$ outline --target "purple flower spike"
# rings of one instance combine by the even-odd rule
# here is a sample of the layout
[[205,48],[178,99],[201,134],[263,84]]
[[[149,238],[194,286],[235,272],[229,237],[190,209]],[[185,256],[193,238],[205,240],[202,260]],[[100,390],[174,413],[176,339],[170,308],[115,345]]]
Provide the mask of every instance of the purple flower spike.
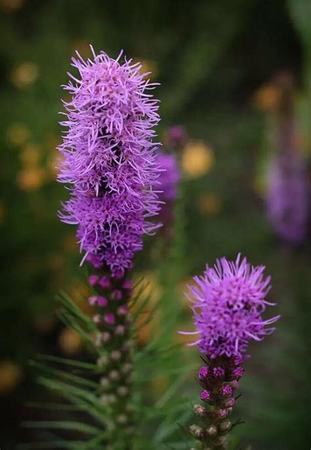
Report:
[[93,58],[85,60],[77,53],[77,57],[72,59],[72,66],[79,71],[78,77],[70,75],[71,79],[64,89],[71,95],[71,100],[64,103],[66,111],[64,120],[61,124],[67,129],[59,149],[63,156],[58,179],[62,182],[71,186],[71,197],[64,205],[64,209],[60,216],[65,223],[77,225],[77,236],[86,259],[96,268],[108,267],[113,276],[123,277],[125,271],[132,267],[132,261],[136,252],[142,250],[142,235],[153,233],[159,226],[148,219],[159,213],[159,202],[157,192],[158,167],[156,161],[156,152],[159,146],[152,141],[155,136],[154,127],[159,123],[158,102],[150,92],[155,86],[140,71],[140,65],[122,57],[122,52],[115,61],[103,52],[96,55],[92,47]]
[[200,397],[202,401],[206,401],[210,400],[210,392],[206,390],[202,390],[200,394]]
[[261,317],[267,306],[271,304],[265,299],[270,287],[270,277],[264,277],[263,273],[265,268],[261,266],[252,266],[239,254],[235,261],[230,261],[225,258],[219,259],[214,267],[207,267],[203,276],[194,278],[195,285],[190,287],[190,292],[193,302],[194,320],[199,338],[196,342],[199,346],[201,352],[211,358],[216,358],[220,356],[237,357],[237,362],[245,358],[249,341],[251,340],[260,341],[275,329],[270,326],[279,318],[278,316],[265,320]]
[[269,221],[277,234],[282,240],[294,245],[300,244],[306,237],[310,212],[309,185],[306,164],[302,155],[297,151],[278,153],[272,160],[270,165],[268,174],[267,199],[267,213]]

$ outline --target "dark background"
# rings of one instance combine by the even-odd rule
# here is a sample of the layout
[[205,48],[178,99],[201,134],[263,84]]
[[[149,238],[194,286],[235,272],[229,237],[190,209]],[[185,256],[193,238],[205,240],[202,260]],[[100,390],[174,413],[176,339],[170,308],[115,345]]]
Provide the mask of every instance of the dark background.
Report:
[[[248,422],[238,432],[253,450],[308,450],[311,445],[311,434],[308,418],[311,400],[310,375],[311,261],[309,238],[295,248],[281,241],[270,227],[265,214],[265,160],[274,150],[269,140],[276,127],[278,88],[272,81],[282,72],[294,78],[293,96],[300,106],[293,113],[301,131],[300,142],[307,161],[311,152],[307,132],[310,118],[311,10],[309,0],[273,1],[256,0],[168,1],[0,0],[0,226],[1,248],[0,355],[0,399],[2,411],[0,443],[1,450],[9,450],[29,436],[19,425],[30,414],[26,404],[41,395],[34,381],[35,376],[27,362],[38,353],[54,353],[72,357],[82,351],[80,339],[60,323],[55,314],[55,295],[65,289],[75,300],[86,295],[83,271],[79,267],[79,256],[73,230],[57,221],[57,212],[66,191],[56,183],[57,144],[60,140],[59,115],[62,93],[60,85],[66,82],[70,58],[76,48],[85,56],[89,56],[88,44],[92,43],[97,51],[103,49],[115,58],[122,47],[128,56],[143,61],[145,68],[153,71],[153,79],[160,82],[161,113],[160,138],[164,140],[169,127],[177,123],[186,128],[191,142],[179,154],[183,169],[182,222],[183,231],[181,284],[193,274],[201,272],[205,263],[223,255],[232,257],[239,251],[248,255],[252,262],[265,264],[273,277],[272,298],[278,302],[282,318],[275,337],[256,347],[245,382],[241,407]],[[153,265],[141,262],[139,267],[152,277]]]

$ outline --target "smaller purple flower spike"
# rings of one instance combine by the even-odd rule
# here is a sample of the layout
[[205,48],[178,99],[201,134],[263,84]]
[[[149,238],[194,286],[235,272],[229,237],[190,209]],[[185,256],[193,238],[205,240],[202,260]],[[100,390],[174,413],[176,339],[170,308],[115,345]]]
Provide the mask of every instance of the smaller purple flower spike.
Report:
[[190,295],[192,299],[194,317],[194,321],[199,339],[195,342],[199,347],[201,352],[211,358],[222,356],[245,358],[247,352],[248,344],[251,340],[259,341],[275,330],[271,325],[279,319],[279,315],[266,320],[262,317],[267,305],[272,305],[265,299],[270,288],[270,277],[264,277],[264,266],[251,266],[246,259],[238,255],[235,261],[230,261],[225,258],[219,259],[214,267],[207,267],[202,277],[194,277],[195,284],[190,287]]
[[309,185],[307,175],[306,165],[302,155],[297,151],[286,151],[275,155],[270,164],[267,181],[267,216],[276,234],[284,241],[293,245],[298,245],[303,242],[307,234],[310,211]]
[[198,334],[198,340],[193,344],[197,344],[204,364],[199,370],[198,377],[201,390],[200,395],[201,401],[206,402],[204,406],[204,414],[200,413],[203,407],[193,410],[204,423],[204,433],[194,433],[196,425],[191,425],[189,430],[194,437],[201,442],[203,448],[207,448],[211,450],[227,450],[227,433],[234,427],[229,419],[237,398],[235,393],[239,386],[239,381],[244,373],[243,363],[247,356],[248,343],[252,340],[259,341],[273,331],[272,324],[277,320],[278,316],[265,320],[262,316],[267,306],[271,304],[266,299],[270,286],[270,277],[264,276],[264,266],[251,266],[246,259],[238,255],[235,261],[230,261],[225,258],[219,259],[214,267],[207,266],[203,276],[194,278],[195,284],[190,287],[190,294],[196,331],[187,334]]
[[161,171],[158,179],[159,185],[158,189],[160,190],[159,197],[163,202],[171,202],[175,200],[177,195],[177,187],[180,180],[180,172],[176,158],[174,154],[163,153],[159,153],[157,159],[157,164]]

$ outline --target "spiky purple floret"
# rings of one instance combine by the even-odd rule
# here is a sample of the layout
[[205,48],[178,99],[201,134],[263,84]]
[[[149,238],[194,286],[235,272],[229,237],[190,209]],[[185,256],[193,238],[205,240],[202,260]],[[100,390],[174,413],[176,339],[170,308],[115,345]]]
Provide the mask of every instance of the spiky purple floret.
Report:
[[72,59],[72,64],[79,72],[79,79],[71,75],[72,80],[63,88],[71,94],[71,101],[64,102],[67,119],[61,124],[67,128],[59,149],[63,155],[58,178],[60,182],[71,185],[71,199],[65,203],[61,218],[64,222],[78,226],[77,234],[81,249],[90,262],[97,267],[104,264],[114,273],[122,274],[125,270],[131,267],[134,254],[142,248],[142,238],[144,233],[151,233],[157,228],[156,224],[149,222],[149,218],[157,214],[159,210],[159,202],[156,190],[158,171],[156,156],[157,145],[152,142],[155,135],[154,128],[159,120],[158,103],[149,92],[155,86],[140,73],[141,66],[125,60],[121,62],[121,53],[115,61],[103,52],[96,56],[92,48],[93,58],[85,61],[79,55]]
[[293,244],[300,244],[306,237],[310,206],[309,193],[309,189],[305,162],[302,156],[296,151],[287,152],[279,153],[272,159],[269,169],[268,176],[267,203],[267,214],[272,226],[281,239]]
[[159,178],[159,190],[161,191],[160,195],[160,199],[165,202],[171,202],[176,199],[178,183],[180,179],[180,173],[175,155],[173,154],[159,153],[157,158],[157,162],[159,167],[161,171]]
[[212,359],[221,356],[244,358],[246,354],[249,341],[254,340],[259,341],[274,330],[271,326],[279,317],[274,317],[265,321],[262,316],[269,302],[265,299],[270,287],[270,277],[264,277],[263,273],[265,269],[263,266],[251,266],[246,259],[238,255],[235,261],[229,261],[225,258],[219,259],[214,267],[207,266],[203,276],[194,278],[195,284],[190,287],[190,295],[193,303],[194,321],[200,338],[194,343],[199,345],[200,351]]

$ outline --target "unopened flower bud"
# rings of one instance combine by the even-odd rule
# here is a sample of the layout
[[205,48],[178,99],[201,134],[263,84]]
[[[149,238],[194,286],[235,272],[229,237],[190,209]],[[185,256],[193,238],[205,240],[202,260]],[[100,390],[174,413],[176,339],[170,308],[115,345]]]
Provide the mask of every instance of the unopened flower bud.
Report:
[[118,371],[114,370],[112,370],[109,374],[109,378],[114,381],[116,381],[120,379],[120,375]]
[[130,372],[132,369],[132,364],[129,363],[125,363],[122,367],[121,369],[122,373],[126,374]]
[[232,425],[230,421],[231,420],[226,420],[222,422],[221,422],[219,426],[219,427],[222,432],[226,432],[229,431]]
[[194,404],[193,410],[195,413],[196,414],[200,416],[204,416],[205,415],[207,411],[205,407],[201,405],[197,404],[195,406]]
[[115,301],[120,301],[122,299],[123,295],[122,296],[122,291],[121,291],[117,289],[113,291],[112,294],[112,299],[117,300]]
[[207,429],[206,431],[209,436],[212,437],[216,436],[217,434],[217,427],[214,425],[210,425]]
[[222,395],[227,396],[228,396],[232,395],[233,391],[232,387],[231,386],[227,384],[228,385],[224,385],[221,390],[222,394]]
[[207,367],[204,366],[200,368],[198,374],[198,378],[201,380],[205,380],[207,377],[209,373],[209,371]]
[[200,394],[200,398],[202,401],[206,401],[210,400],[210,392],[207,390],[202,390]]
[[224,448],[223,447],[226,443],[227,441],[226,436],[219,436],[215,442],[215,445],[218,447]]
[[220,379],[224,377],[225,375],[225,370],[221,367],[214,367],[213,370],[213,376],[217,378],[221,378]]
[[103,367],[106,366],[109,360],[107,356],[108,355],[102,355],[98,358],[97,363],[97,364],[99,367]]
[[115,395],[111,394],[108,396],[109,402],[111,404],[115,403],[117,399]]
[[233,389],[237,389],[239,386],[239,382],[237,380],[233,380],[231,383],[231,385]]
[[120,316],[126,316],[128,313],[128,309],[126,305],[123,305],[119,307],[117,311],[117,314]]
[[229,398],[231,399],[226,400],[225,405],[227,407],[233,407],[235,404],[235,399],[233,398]]
[[228,413],[228,409],[219,409],[217,412],[217,416],[220,418],[224,418],[228,416],[229,412]]
[[103,388],[107,388],[110,384],[110,382],[108,378],[103,377],[103,378],[100,379],[100,383]]
[[101,316],[98,314],[97,314],[93,316],[93,319],[94,323],[99,324],[101,321]]
[[199,439],[203,437],[203,429],[199,426],[194,424],[190,426],[189,429],[190,432],[194,437]]
[[104,320],[107,325],[113,325],[115,322],[115,315],[112,313],[106,313],[104,316]]
[[121,386],[117,388],[117,391],[118,395],[122,396],[123,397],[127,395],[129,391],[127,387],[125,386]]
[[120,424],[124,424],[127,423],[127,416],[123,414],[121,416],[120,414],[117,418],[117,422]]
[[120,351],[116,350],[115,350],[111,352],[111,356],[110,354],[112,360],[117,361],[121,359],[122,355]]
[[115,329],[115,334],[119,336],[120,336],[124,335],[125,331],[125,327],[122,325],[118,325]]
[[106,289],[110,287],[110,281],[108,277],[104,276],[99,279],[98,284],[102,287],[100,288]]
[[97,283],[99,278],[98,276],[94,274],[95,275],[90,275],[88,278],[88,282],[91,286],[95,286]]

